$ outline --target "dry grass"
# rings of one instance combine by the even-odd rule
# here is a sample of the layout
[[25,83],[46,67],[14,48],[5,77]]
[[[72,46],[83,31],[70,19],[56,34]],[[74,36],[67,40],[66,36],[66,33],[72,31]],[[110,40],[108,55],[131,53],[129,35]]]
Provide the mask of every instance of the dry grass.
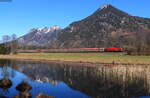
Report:
[[113,54],[97,53],[20,53],[17,55],[0,55],[0,58],[3,59],[22,59],[39,60],[45,60],[49,61],[53,60],[58,61],[64,61],[79,62],[83,62],[100,63],[111,63],[113,62],[121,64],[123,63],[128,64],[128,63],[133,64],[150,64],[150,56],[128,56],[117,54]]

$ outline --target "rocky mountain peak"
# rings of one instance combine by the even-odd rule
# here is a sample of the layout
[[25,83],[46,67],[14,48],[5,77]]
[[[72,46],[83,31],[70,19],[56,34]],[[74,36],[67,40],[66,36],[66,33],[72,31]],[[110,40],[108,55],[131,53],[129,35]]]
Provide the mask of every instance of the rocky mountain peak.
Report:
[[61,28],[59,26],[55,25],[56,26],[48,27],[37,28],[38,31],[43,31],[48,30],[49,31],[60,30]]
[[46,45],[48,42],[49,41],[53,39],[61,30],[61,28],[59,26],[55,25],[56,26],[49,27],[35,28],[34,28],[30,30],[29,30],[28,34],[19,38],[18,42],[22,45],[35,45],[39,46]]
[[105,4],[101,6],[93,15],[98,16],[103,16],[108,17],[106,16],[111,17],[125,17],[123,16],[128,17],[129,15],[129,14],[115,7],[110,4]]
[[54,25],[56,26],[49,27],[54,30],[58,30],[61,29],[58,25]]
[[62,30],[50,44],[51,47],[58,48],[76,48],[78,47],[83,48],[88,47],[86,48],[95,47],[120,47],[128,45],[130,43],[129,39],[132,38],[134,39],[135,35],[139,32],[139,29],[143,34],[143,36],[147,29],[148,30],[150,31],[150,27],[149,22],[150,24],[150,19],[140,18],[130,15],[127,13],[109,4],[104,4],[104,5],[91,15],[82,20],[71,23],[68,27]]
[[101,9],[103,9],[108,8],[113,6],[109,4],[103,4],[101,7]]
[[55,26],[49,27],[35,28],[34,28],[30,30],[29,29],[29,33],[31,33],[35,32],[37,34],[43,34],[52,32],[57,31],[62,29],[58,26],[56,24]]

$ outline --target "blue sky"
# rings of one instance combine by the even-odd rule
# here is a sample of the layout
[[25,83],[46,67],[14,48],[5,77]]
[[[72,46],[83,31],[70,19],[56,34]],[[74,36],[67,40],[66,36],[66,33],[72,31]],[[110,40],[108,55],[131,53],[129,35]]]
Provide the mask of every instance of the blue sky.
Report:
[[150,4],[150,0],[12,0],[12,2],[0,2],[0,37],[7,34],[10,35],[14,33],[18,35],[16,36],[21,36],[27,33],[27,31],[31,29],[32,28],[43,27],[47,26],[49,27],[54,25],[58,25],[63,28],[67,26],[71,23],[82,19],[90,15],[95,11],[103,4],[111,4],[120,9],[132,15],[150,18],[150,12],[149,14]]

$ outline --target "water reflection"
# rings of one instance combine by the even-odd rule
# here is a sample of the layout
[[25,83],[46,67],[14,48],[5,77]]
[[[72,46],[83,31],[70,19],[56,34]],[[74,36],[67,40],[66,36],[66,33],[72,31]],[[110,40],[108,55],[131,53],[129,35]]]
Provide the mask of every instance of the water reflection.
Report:
[[[40,73],[33,73],[37,71],[33,69],[32,68],[32,63],[22,62],[12,61],[2,60],[2,61],[0,60],[1,61],[0,66],[0,79],[2,80],[6,78],[12,81],[13,85],[5,90],[2,88],[0,88],[0,97],[4,96],[8,98],[11,98],[19,94],[19,91],[16,90],[16,87],[23,82],[30,84],[32,86],[32,90],[29,92],[31,93],[33,98],[34,98],[39,94],[41,93],[44,94],[51,96],[55,96],[57,98],[74,98],[72,97],[81,98],[85,98],[89,97],[87,95],[80,92],[71,88],[66,84],[62,81],[58,81],[60,82],[58,84],[56,79],[56,83],[55,81],[54,83],[52,79],[50,82],[48,77],[40,76],[43,75],[45,74],[43,73],[40,75]],[[36,77],[37,79],[34,80],[34,77]],[[44,71],[44,68],[43,71],[40,72],[45,72]],[[39,69],[36,70],[42,70],[40,69]],[[41,67],[40,67],[38,68],[43,68]],[[39,79],[43,78],[42,79],[42,80]],[[43,67],[43,63],[42,65]],[[37,78],[38,76],[39,78]]]
[[71,65],[56,63],[42,63],[38,62],[20,61],[9,61],[5,64],[4,61],[0,60],[1,62],[0,66],[1,65],[9,65],[9,67],[3,66],[1,66],[0,73],[1,74],[3,74],[0,78],[5,77],[10,78],[13,82],[17,83],[10,88],[13,92],[14,93],[9,93],[5,95],[11,96],[18,93],[15,89],[16,85],[22,81],[26,81],[30,84],[31,84],[33,88],[31,91],[32,95],[35,96],[40,93],[46,94],[50,96],[69,98],[84,98],[90,96],[90,97],[111,98],[127,98],[143,96],[149,96],[150,94],[150,66],[146,66],[142,65],[142,66],[137,65],[129,66],[116,66],[108,65],[96,67],[89,67],[77,66],[73,64]]

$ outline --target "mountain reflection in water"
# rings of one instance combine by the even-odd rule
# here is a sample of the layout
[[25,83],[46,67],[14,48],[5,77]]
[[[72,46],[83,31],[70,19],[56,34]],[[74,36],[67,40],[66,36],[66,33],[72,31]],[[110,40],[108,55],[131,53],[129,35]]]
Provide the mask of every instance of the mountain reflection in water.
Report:
[[57,98],[85,98],[89,97],[106,98],[127,98],[145,96],[149,96],[150,94],[150,66],[141,66],[137,65],[129,66],[111,66],[107,65],[107,66],[92,67],[84,66],[80,66],[73,64],[67,65],[69,64],[51,63],[45,63],[26,61],[4,60],[0,60],[0,66],[1,64],[0,73],[1,74],[0,79],[4,77],[6,77],[13,81],[13,86],[6,91],[2,91],[4,90],[0,89],[0,95],[4,95],[10,97],[14,96],[19,93],[19,92],[15,90],[15,88],[20,82],[25,81],[29,83],[33,87],[31,91],[32,96],[34,97],[38,95],[40,93],[46,94],[50,96],[54,96]]

